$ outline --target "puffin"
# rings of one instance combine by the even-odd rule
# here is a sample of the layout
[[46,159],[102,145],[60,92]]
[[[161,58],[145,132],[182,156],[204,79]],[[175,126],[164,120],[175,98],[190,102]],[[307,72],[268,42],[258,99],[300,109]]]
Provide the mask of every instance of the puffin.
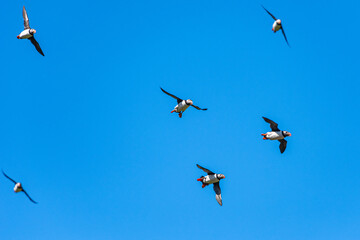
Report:
[[222,202],[221,191],[219,183],[220,180],[225,178],[226,177],[222,174],[217,174],[197,164],[196,165],[197,167],[202,170],[209,175],[205,176],[202,176],[196,180],[199,181],[202,183],[202,189],[210,184],[213,184],[213,188],[216,194],[216,199],[220,206],[222,206]]
[[39,43],[35,40],[34,35],[36,32],[36,30],[31,28],[30,29],[29,21],[25,7],[26,6],[23,6],[23,10],[22,12],[24,20],[24,30],[16,37],[19,39],[29,39],[39,53],[43,56],[45,55],[40,47]]
[[291,136],[291,133],[286,131],[283,131],[279,130],[278,125],[278,124],[271,120],[265,117],[262,118],[266,121],[266,122],[270,124],[270,128],[273,131],[262,134],[264,140],[268,140],[266,139],[273,140],[278,140],[280,143],[280,147],[279,145],[280,151],[282,154],[285,150],[287,145],[287,141],[285,139],[286,137]]
[[8,177],[2,169],[2,171],[3,175],[15,184],[14,188],[14,192],[16,193],[20,192],[24,192],[27,197],[28,197],[30,201],[36,204],[38,203],[32,199],[27,193],[22,186],[23,185],[19,182],[17,182],[9,177],[9,175]]
[[166,94],[176,99],[178,104],[175,107],[171,112],[172,113],[174,112],[179,113],[179,117],[182,118],[182,115],[185,110],[190,106],[191,106],[197,109],[198,110],[202,110],[204,111],[208,109],[206,108],[204,108],[204,109],[197,106],[193,105],[193,101],[191,99],[185,100],[179,98],[174,95],[169,93],[160,87],[161,90]]
[[275,33],[281,29],[286,42],[288,44],[289,48],[290,46],[287,39],[286,34],[285,36],[285,31],[284,31],[282,23],[280,19],[278,19],[272,14],[263,6],[262,6],[264,9],[275,21],[273,24],[272,29],[273,32]]

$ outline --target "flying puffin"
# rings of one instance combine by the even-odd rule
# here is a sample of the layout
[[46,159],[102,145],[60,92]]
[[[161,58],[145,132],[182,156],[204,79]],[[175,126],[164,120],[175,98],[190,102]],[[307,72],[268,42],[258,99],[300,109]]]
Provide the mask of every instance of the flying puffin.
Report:
[[177,97],[176,96],[169,93],[160,87],[161,90],[166,94],[176,99],[178,104],[175,107],[171,112],[172,113],[174,112],[179,113],[179,117],[181,118],[182,117],[182,113],[190,106],[191,106],[197,109],[198,110],[207,110],[207,108],[205,108],[203,109],[197,106],[193,105],[193,101],[189,99],[188,100],[184,100]]
[[196,166],[208,174],[207,176],[202,176],[196,180],[202,182],[202,188],[210,184],[213,184],[213,188],[216,194],[216,199],[218,203],[222,206],[222,202],[221,191],[219,184],[219,182],[220,180],[225,178],[226,177],[222,174],[216,174],[209,170],[200,166],[201,165],[196,164]]
[[14,188],[14,192],[16,193],[21,192],[21,191],[25,193],[25,194],[30,200],[31,201],[36,204],[38,203],[34,201],[27,193],[23,188],[21,183],[20,182],[16,182],[16,181],[12,179],[3,172],[5,171],[2,171],[3,175],[15,184]]
[[45,55],[40,47],[39,43],[35,40],[34,35],[36,32],[36,30],[31,28],[30,29],[29,21],[25,7],[23,5],[23,10],[24,26],[24,30],[16,37],[19,39],[29,39],[39,53],[43,56]]
[[275,21],[273,24],[272,29],[273,32],[275,33],[279,30],[281,29],[284,36],[285,40],[287,43],[290,48],[290,46],[288,42],[287,38],[284,31],[282,23],[280,19],[278,19],[273,15],[263,6],[262,6],[264,9]]
[[284,152],[286,148],[287,142],[284,138],[292,135],[291,134],[290,132],[284,131],[279,130],[278,125],[278,124],[271,120],[265,117],[262,118],[266,121],[266,122],[270,124],[271,132],[268,132],[264,134],[260,134],[262,135],[264,140],[268,140],[266,139],[273,140],[277,140],[280,142],[280,146],[279,146],[281,154],[282,153]]

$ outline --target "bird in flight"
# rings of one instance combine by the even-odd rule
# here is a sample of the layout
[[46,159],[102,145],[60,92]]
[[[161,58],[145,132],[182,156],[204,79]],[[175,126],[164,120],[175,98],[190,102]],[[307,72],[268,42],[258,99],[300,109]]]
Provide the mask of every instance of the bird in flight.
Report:
[[282,131],[278,128],[278,124],[271,120],[265,117],[262,118],[266,121],[266,122],[270,124],[270,127],[272,131],[262,134],[264,140],[268,140],[266,139],[273,140],[278,140],[280,143],[279,149],[280,147],[280,151],[282,154],[285,150],[287,145],[287,141],[283,138],[290,136],[292,134],[286,131]]
[[24,26],[24,30],[16,37],[19,39],[29,39],[39,53],[43,56],[44,56],[44,54],[38,42],[35,40],[34,35],[36,32],[36,30],[31,28],[30,29],[29,20],[25,7],[23,5],[23,10]]
[[288,44],[289,48],[290,46],[287,39],[282,23],[283,22],[279,19],[278,19],[272,14],[263,6],[262,6],[264,9],[275,21],[273,24],[272,29],[273,32],[275,33],[281,29],[282,32],[286,42]]
[[194,105],[192,100],[191,99],[185,100],[179,98],[174,95],[169,93],[160,87],[161,90],[166,94],[172,97],[177,100],[177,104],[178,103],[175,107],[171,112],[172,113],[174,112],[179,113],[179,117],[181,118],[184,111],[190,106],[191,106],[197,109],[198,110],[207,110],[207,108],[204,108],[204,109]]
[[14,188],[14,192],[16,193],[20,192],[24,192],[24,193],[29,199],[31,201],[36,204],[38,203],[32,199],[24,189],[22,186],[23,185],[19,182],[17,182],[8,176],[6,175],[4,171],[2,171],[3,175],[15,184]]
[[203,176],[202,176],[196,180],[202,182],[202,189],[210,184],[213,184],[213,188],[216,194],[216,199],[220,206],[222,206],[222,202],[221,191],[219,183],[220,180],[225,178],[226,177],[222,174],[217,174],[197,164],[195,165],[209,175]]

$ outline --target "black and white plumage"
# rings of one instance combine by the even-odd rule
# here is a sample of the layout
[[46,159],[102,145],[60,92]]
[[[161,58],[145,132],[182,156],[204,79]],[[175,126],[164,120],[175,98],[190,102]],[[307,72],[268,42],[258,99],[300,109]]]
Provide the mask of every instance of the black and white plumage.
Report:
[[290,136],[292,134],[286,131],[282,131],[278,128],[278,124],[271,120],[265,117],[262,118],[266,121],[266,122],[270,124],[271,132],[268,132],[264,134],[260,134],[262,135],[264,140],[268,140],[266,139],[273,140],[278,140],[280,143],[280,147],[279,145],[280,151],[282,154],[285,150],[287,145],[287,141],[283,138]]
[[24,26],[24,30],[16,37],[19,39],[29,39],[39,53],[43,56],[44,56],[44,54],[39,44],[34,37],[34,35],[36,32],[36,30],[31,28],[30,28],[28,15],[27,14],[25,7],[23,5],[23,10]]
[[282,32],[286,42],[288,44],[289,48],[290,46],[287,39],[282,23],[280,19],[278,19],[272,14],[263,6],[262,5],[263,9],[276,21],[273,23],[272,30],[275,34],[278,30],[282,29],[281,30]]
[[21,183],[19,182],[17,182],[5,174],[6,173],[2,170],[3,175],[15,184],[14,188],[14,192],[16,193],[20,192],[24,192],[24,193],[29,199],[31,201],[36,204],[37,204],[37,202],[33,200],[23,188]]
[[182,117],[182,113],[190,106],[191,106],[197,109],[198,110],[207,110],[207,108],[201,108],[193,104],[193,102],[191,99],[185,100],[182,99],[172,94],[171,94],[160,87],[161,90],[166,94],[172,97],[177,100],[177,104],[178,103],[175,107],[171,112],[172,113],[174,112],[179,113],[179,117],[181,118]]
[[209,175],[205,176],[202,176],[196,180],[203,183],[202,187],[204,188],[206,186],[210,184],[213,184],[213,188],[216,194],[216,199],[220,206],[222,206],[222,202],[221,191],[219,183],[220,180],[225,178],[226,177],[222,174],[217,174],[197,164],[196,165],[197,167],[202,170]]

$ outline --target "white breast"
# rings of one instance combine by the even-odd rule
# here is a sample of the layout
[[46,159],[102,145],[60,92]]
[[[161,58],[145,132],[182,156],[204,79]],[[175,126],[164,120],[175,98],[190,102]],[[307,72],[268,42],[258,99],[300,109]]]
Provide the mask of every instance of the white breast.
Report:
[[266,138],[270,139],[271,140],[279,140],[284,139],[284,137],[282,133],[282,131],[277,131],[275,132],[267,132],[266,134]]
[[20,39],[26,39],[32,37],[32,35],[30,33],[30,29],[26,29],[20,33],[19,36]]
[[273,24],[273,31],[275,32],[279,30],[280,30],[281,26],[282,25],[280,25],[275,21]]
[[186,104],[185,100],[184,100],[178,104],[175,108],[177,112],[178,112],[184,111],[190,106]]
[[18,184],[15,184],[14,191],[16,192],[20,192],[22,189],[20,183],[16,183]]
[[215,183],[220,181],[218,180],[220,179],[216,178],[216,174],[212,175],[209,175],[205,176],[203,182],[207,184],[210,184]]

